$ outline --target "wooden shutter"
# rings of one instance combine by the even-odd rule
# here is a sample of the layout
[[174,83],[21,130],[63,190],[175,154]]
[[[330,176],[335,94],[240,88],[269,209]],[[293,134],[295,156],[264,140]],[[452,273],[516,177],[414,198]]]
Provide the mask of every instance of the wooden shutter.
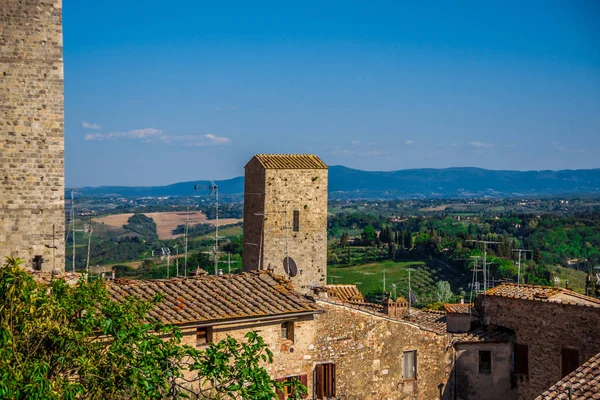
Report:
[[[277,395],[279,400],[285,400],[285,396],[282,390],[277,389],[276,392]],[[286,381],[286,378],[280,378],[275,381],[278,382],[282,383]]]
[[334,397],[336,396],[336,365],[334,364],[330,364],[331,376],[331,396]]
[[324,398],[325,394],[324,379],[325,381],[325,366],[322,364],[318,364],[315,368],[315,383],[314,381],[316,397],[320,400]]
[[[300,375],[299,379],[301,384],[307,388],[308,390],[308,382],[307,375]],[[307,394],[302,397],[303,398],[307,398],[308,396],[308,394]]]
[[579,366],[579,353],[578,349],[563,348],[562,353],[562,375],[563,377],[567,375],[576,370]]
[[514,373],[522,375],[528,375],[528,345],[524,344],[514,344]]

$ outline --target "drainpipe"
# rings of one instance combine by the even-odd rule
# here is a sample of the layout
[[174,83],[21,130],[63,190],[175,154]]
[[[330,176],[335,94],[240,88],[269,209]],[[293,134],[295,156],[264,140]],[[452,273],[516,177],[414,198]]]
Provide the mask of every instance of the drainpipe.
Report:
[[456,349],[454,344],[452,345],[453,353],[453,395],[452,399],[455,400],[456,398],[456,389],[457,391],[456,384],[456,380],[457,380],[456,376],[457,372],[456,371],[457,367],[456,360]]
[[572,397],[572,385],[568,385],[567,388],[568,396],[568,400],[573,400]]

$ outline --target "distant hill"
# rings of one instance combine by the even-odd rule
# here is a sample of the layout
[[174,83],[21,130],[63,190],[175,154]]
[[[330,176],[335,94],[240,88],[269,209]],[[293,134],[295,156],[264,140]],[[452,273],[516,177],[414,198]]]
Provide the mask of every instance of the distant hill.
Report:
[[[583,170],[541,171],[501,171],[476,168],[412,169],[385,172],[356,170],[342,166],[332,166],[329,170],[329,191],[332,198],[352,199],[361,198],[405,198],[476,197],[481,196],[504,197],[532,196],[566,194],[600,194],[600,169]],[[88,196],[134,197],[153,196],[177,196],[193,194],[193,184],[208,185],[210,181],[192,181],[163,186],[139,187],[113,186],[85,187],[77,190],[81,195]],[[217,181],[220,194],[229,195],[243,195],[243,176],[227,180]]]

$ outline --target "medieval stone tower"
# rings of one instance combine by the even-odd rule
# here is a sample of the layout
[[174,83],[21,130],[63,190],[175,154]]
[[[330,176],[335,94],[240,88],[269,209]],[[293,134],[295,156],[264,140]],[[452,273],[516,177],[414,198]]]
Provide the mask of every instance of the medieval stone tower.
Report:
[[306,292],[313,286],[326,285],[327,219],[327,204],[328,166],[316,156],[300,154],[280,155],[259,154],[253,157],[245,167],[243,270],[248,271],[258,269],[271,269],[277,274],[289,277],[298,291]]
[[26,266],[44,270],[64,270],[64,133],[62,35],[62,0],[0,0],[0,257],[17,256],[26,260]]

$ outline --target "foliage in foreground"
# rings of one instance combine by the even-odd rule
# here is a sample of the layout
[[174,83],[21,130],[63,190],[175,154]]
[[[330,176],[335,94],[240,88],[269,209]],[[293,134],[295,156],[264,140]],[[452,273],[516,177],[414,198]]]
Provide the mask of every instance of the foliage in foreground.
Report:
[[307,390],[296,383],[278,383],[272,380],[265,369],[260,366],[260,362],[272,362],[272,355],[261,337],[255,332],[249,332],[243,344],[230,337],[203,350],[181,344],[181,334],[178,328],[165,325],[148,317],[148,313],[160,298],[147,302],[132,297],[120,302],[112,301],[100,280],[87,285],[83,280],[75,287],[68,286],[63,280],[55,279],[48,285],[36,283],[29,274],[19,267],[21,260],[8,258],[6,264],[0,268],[0,397],[12,399],[38,398],[53,399],[158,399],[166,398],[233,399],[276,399],[275,390],[283,385],[293,385],[299,396]]

